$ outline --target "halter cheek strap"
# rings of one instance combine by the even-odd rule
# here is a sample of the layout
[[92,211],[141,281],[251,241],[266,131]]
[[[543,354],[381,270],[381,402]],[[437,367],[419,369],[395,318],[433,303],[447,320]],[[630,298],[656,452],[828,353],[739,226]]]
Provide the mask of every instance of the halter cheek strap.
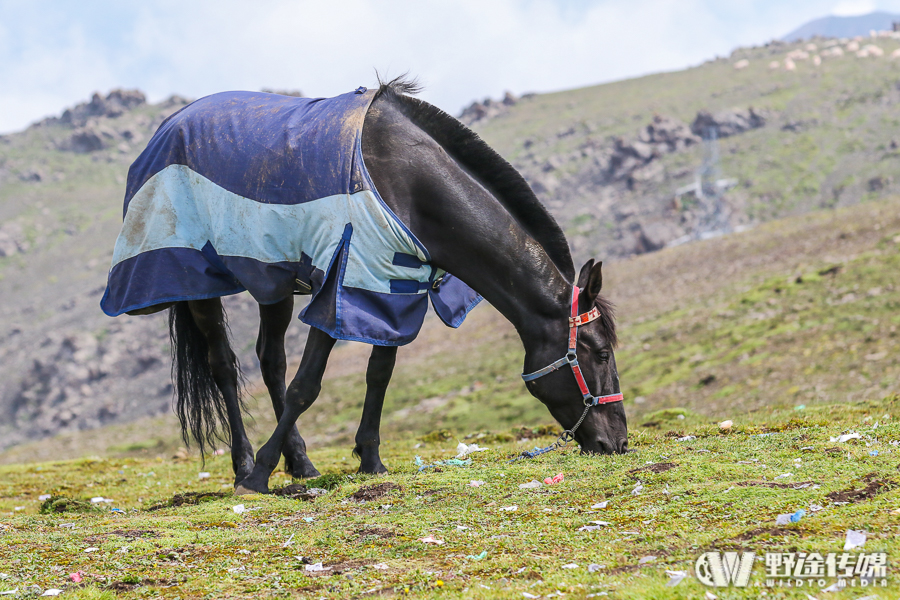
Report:
[[624,401],[622,392],[601,396],[593,396],[590,392],[581,371],[576,354],[578,327],[589,323],[600,317],[600,311],[594,306],[587,313],[578,314],[578,301],[579,289],[577,285],[573,287],[571,315],[569,321],[568,351],[566,356],[535,372],[522,375],[523,380],[527,382],[532,381],[555,371],[566,365],[570,366],[583,397],[584,405],[588,407],[615,402]]

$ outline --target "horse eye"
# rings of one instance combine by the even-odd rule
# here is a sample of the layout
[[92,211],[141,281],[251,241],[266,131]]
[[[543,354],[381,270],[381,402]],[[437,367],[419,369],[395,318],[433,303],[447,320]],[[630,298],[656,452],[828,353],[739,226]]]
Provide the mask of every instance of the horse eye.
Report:
[[609,361],[610,355],[611,354],[607,351],[602,351],[599,353],[599,357],[600,361],[605,363]]

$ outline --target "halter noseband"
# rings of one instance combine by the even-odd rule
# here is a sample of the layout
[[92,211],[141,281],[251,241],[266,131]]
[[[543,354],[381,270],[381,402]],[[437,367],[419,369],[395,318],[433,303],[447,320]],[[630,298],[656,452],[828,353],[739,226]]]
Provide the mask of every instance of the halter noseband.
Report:
[[576,284],[573,289],[571,316],[568,320],[569,327],[568,351],[566,356],[539,370],[529,374],[523,374],[522,377],[525,382],[529,382],[551,373],[568,364],[571,368],[583,397],[586,410],[582,418],[571,431],[578,427],[591,406],[623,401],[623,396],[622,392],[601,396],[593,396],[590,392],[581,371],[576,355],[577,333],[578,327],[591,322],[601,316],[597,307],[593,307],[586,313],[578,314],[578,302],[579,288]]

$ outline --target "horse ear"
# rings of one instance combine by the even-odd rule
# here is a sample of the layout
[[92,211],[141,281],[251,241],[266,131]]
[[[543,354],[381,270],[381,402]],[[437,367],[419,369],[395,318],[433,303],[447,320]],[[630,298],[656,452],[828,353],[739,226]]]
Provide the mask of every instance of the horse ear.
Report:
[[580,289],[583,290],[588,286],[590,275],[594,265],[594,259],[591,259],[585,263],[580,272],[577,280],[577,284]]
[[600,293],[602,286],[602,261],[593,265],[588,275],[586,284],[585,285],[585,291],[591,301],[593,301]]

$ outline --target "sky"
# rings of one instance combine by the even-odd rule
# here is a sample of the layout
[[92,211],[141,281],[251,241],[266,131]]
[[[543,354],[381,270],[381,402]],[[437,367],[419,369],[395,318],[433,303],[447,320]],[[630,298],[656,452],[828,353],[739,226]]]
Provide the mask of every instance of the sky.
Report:
[[808,21],[831,14],[851,15],[880,10],[900,12],[900,0],[271,0],[78,0],[0,0],[0,133],[19,130],[48,115],[58,115],[65,108],[117,87],[140,88],[154,102],[174,94],[194,98],[223,90],[298,89],[310,96],[329,96],[376,83],[375,69],[387,78],[409,71],[426,86],[420,97],[456,115],[475,99],[500,98],[506,89],[515,93],[556,91],[692,66],[714,57],[727,55],[736,47],[758,44],[784,35]]

